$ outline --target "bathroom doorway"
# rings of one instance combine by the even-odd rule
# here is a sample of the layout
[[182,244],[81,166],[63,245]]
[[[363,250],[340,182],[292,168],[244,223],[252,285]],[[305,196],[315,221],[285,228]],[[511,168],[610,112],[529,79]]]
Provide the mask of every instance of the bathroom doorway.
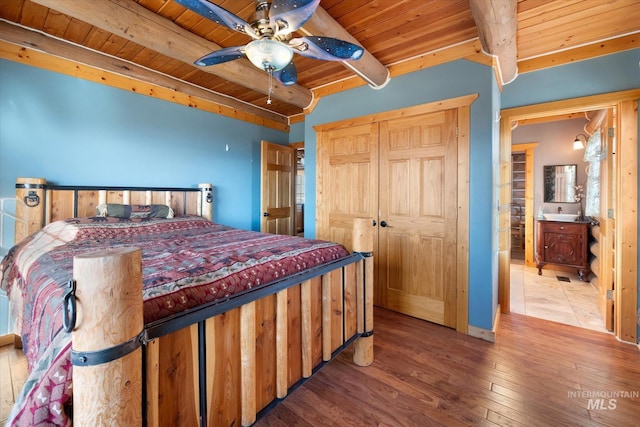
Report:
[[[598,310],[612,323],[606,327],[622,340],[636,343],[637,333],[635,322],[637,306],[637,272],[635,266],[637,262],[637,179],[621,179],[622,175],[637,177],[637,104],[638,94],[633,91],[620,92],[502,110],[500,157],[501,161],[499,187],[500,199],[510,203],[501,205],[500,215],[499,288],[499,303],[502,312],[511,312],[511,242],[510,238],[511,222],[511,160],[512,126],[552,116],[565,117],[601,109],[614,109],[616,115],[610,119],[611,132],[607,130],[607,148],[613,153],[603,170],[607,184],[602,194],[603,212],[600,219],[605,232],[605,242],[600,244],[604,255],[601,259],[599,269],[605,280],[598,290]],[[631,288],[615,287],[615,283],[629,284]],[[534,212],[530,211],[525,219],[533,221]],[[624,160],[624,166],[615,164],[615,158]],[[521,268],[530,268],[526,259]],[[551,269],[543,269],[543,277],[545,272],[552,273]],[[605,315],[610,307],[612,316]],[[614,194],[625,195],[616,198]],[[612,218],[609,212],[616,212]],[[529,243],[525,238],[525,247]],[[537,269],[533,272],[537,277]]]
[[[545,266],[540,276],[534,258],[535,242],[535,222],[539,211],[550,213],[563,212],[569,215],[577,211],[577,203],[558,197],[552,202],[547,202],[543,188],[548,184],[544,181],[543,169],[550,164],[573,164],[574,175],[580,179],[576,182],[584,185],[586,180],[585,148],[574,147],[573,141],[576,135],[593,133],[592,129],[586,131],[586,125],[593,122],[594,112],[570,115],[543,117],[535,121],[516,126],[512,131],[512,193],[510,290],[511,294],[510,303],[512,312],[603,332],[607,331],[598,306],[598,278],[591,274],[586,282],[580,279],[575,269],[563,268],[550,264]],[[525,247],[528,241],[529,257],[525,262]],[[528,233],[529,239],[524,238]]]

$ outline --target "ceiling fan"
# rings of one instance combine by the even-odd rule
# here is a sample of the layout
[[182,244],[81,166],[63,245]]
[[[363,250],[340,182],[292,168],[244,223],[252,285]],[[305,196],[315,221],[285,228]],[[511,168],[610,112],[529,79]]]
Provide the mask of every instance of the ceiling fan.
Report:
[[[246,56],[255,66],[266,71],[270,77],[274,77],[284,85],[294,85],[297,81],[297,70],[292,60],[294,52],[306,57],[330,61],[356,60],[360,58],[364,51],[362,47],[346,41],[328,37],[309,36],[293,38],[293,33],[301,27],[315,12],[321,0],[256,0],[256,9],[249,23],[223,8],[206,0],[175,0],[176,2],[206,18],[253,38],[247,45],[224,48],[210,53],[198,59],[194,63],[199,66],[210,66],[241,58]],[[270,83],[268,104],[270,103],[271,87]]]

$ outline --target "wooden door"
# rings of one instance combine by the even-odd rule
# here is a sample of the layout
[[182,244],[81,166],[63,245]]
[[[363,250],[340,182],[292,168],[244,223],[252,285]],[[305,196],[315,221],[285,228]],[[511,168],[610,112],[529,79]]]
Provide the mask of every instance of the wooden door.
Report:
[[341,243],[350,251],[353,219],[358,217],[377,218],[378,194],[377,190],[378,176],[378,123],[368,123],[336,129],[329,129],[318,134],[317,153],[318,164],[317,177],[317,227],[316,234],[318,238]]
[[601,164],[600,187],[600,232],[598,262],[599,266],[598,278],[597,282],[599,291],[598,305],[606,330],[614,331],[614,321],[615,317],[613,295],[616,277],[615,270],[615,244],[616,220],[614,215],[609,215],[609,210],[613,211],[615,207],[616,193],[615,179],[616,175],[615,137],[609,135],[608,129],[614,129],[614,113],[609,110],[605,121],[605,125],[601,127],[603,145],[604,159]]
[[457,229],[457,139],[456,135],[457,109],[453,109],[411,117],[380,122],[380,160],[378,254],[378,285],[379,303],[384,307],[416,317],[455,328],[457,323],[456,289]]
[[296,159],[294,148],[262,141],[261,148],[261,232],[291,235],[295,234],[295,163]]

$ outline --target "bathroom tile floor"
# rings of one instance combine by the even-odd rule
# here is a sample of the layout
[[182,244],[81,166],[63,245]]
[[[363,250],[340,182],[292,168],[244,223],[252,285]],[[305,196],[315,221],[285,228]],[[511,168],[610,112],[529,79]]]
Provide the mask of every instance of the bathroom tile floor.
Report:
[[527,267],[522,260],[512,259],[511,268],[511,312],[603,332],[608,332],[605,328],[598,309],[598,291],[591,283],[580,281],[577,274],[564,271],[554,270],[552,266],[546,266],[542,271],[542,275],[538,275],[537,268]]

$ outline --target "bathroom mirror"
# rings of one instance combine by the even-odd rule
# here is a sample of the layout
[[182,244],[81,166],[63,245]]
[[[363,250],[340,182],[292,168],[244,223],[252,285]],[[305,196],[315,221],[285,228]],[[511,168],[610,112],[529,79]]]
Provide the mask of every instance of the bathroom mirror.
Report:
[[577,164],[569,165],[544,165],[544,202],[553,203],[575,203],[575,187],[577,184]]

